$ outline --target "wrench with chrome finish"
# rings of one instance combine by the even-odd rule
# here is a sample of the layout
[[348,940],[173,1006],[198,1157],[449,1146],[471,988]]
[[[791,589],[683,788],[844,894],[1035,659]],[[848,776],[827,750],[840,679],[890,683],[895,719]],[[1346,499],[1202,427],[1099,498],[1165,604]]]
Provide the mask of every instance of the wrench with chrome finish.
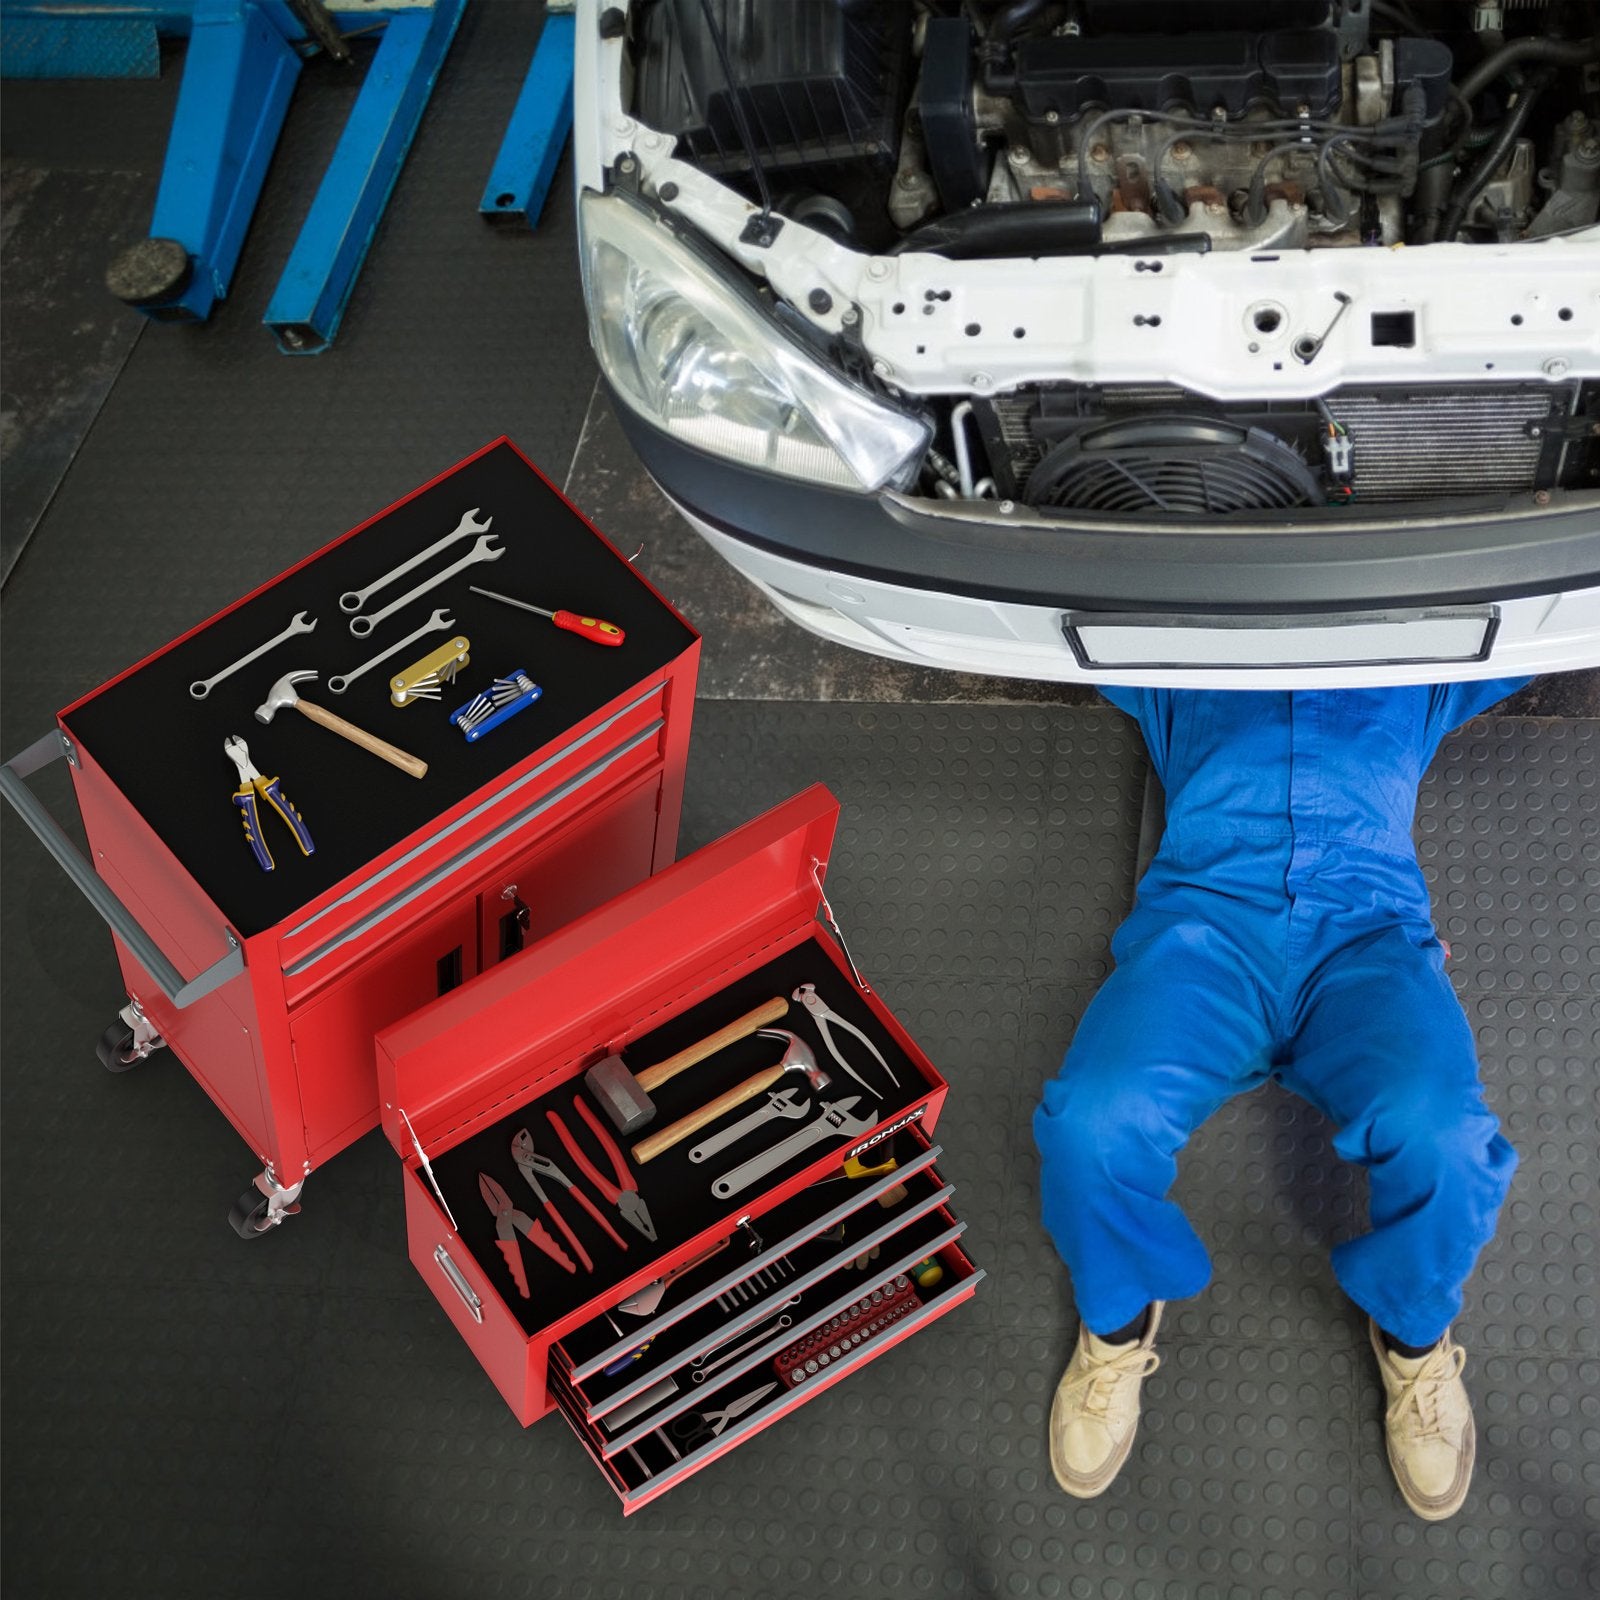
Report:
[[413,601],[469,567],[478,563],[495,561],[505,554],[505,547],[495,545],[493,535],[485,534],[478,539],[469,553],[415,587],[399,598],[376,612],[352,617],[349,624],[351,633],[357,637],[367,637],[377,625]]
[[836,1027],[851,1034],[862,1043],[885,1072],[896,1088],[900,1087],[899,1080],[874,1042],[858,1027],[831,1009],[818,995],[814,984],[804,982],[792,992],[791,999],[804,1007],[816,1025],[826,1047],[842,1069],[881,1101],[882,1094],[872,1089],[844,1057],[832,1031]]
[[774,1118],[794,1119],[804,1117],[809,1109],[808,1102],[800,1098],[793,1087],[772,1093],[767,1104],[691,1149],[688,1154],[691,1163],[699,1163],[739,1140],[747,1133],[763,1123]]
[[348,613],[356,613],[374,593],[421,565],[427,560],[460,539],[488,532],[492,524],[492,517],[478,521],[478,507],[465,513],[455,530],[397,567],[384,574],[363,590],[344,592],[339,598],[340,609]]
[[813,1145],[833,1137],[855,1137],[870,1130],[879,1120],[876,1110],[864,1118],[850,1114],[861,1097],[852,1096],[836,1102],[824,1102],[820,1118],[716,1180],[712,1186],[713,1195],[724,1199],[738,1193],[783,1165],[794,1156]]
[[[710,1375],[775,1334],[784,1331],[793,1325],[792,1317],[785,1313],[730,1350],[718,1355],[715,1347],[698,1361],[706,1364],[692,1363],[691,1381],[698,1384],[705,1381]],[[797,1304],[801,1296],[796,1295],[781,1303],[785,1306]]]
[[277,646],[292,637],[313,631],[316,626],[316,619],[306,620],[309,613],[302,611],[297,613],[285,630],[208,680],[196,680],[189,687],[190,696],[198,700],[204,700],[214,686],[256,660]]
[[389,659],[408,646],[431,633],[453,629],[455,625],[452,617],[443,608],[434,611],[428,622],[390,648],[347,673],[329,678],[326,684],[331,693],[342,694],[353,681]]

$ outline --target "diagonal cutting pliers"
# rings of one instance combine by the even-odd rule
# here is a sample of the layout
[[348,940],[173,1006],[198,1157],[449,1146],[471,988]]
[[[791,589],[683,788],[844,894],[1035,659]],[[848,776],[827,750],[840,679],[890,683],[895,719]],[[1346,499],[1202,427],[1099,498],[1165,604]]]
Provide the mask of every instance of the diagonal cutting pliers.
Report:
[[831,1029],[836,1027],[851,1034],[863,1044],[882,1068],[896,1088],[900,1087],[899,1080],[873,1041],[858,1027],[831,1009],[818,995],[814,984],[804,982],[792,992],[791,999],[804,1007],[817,1027],[824,1043],[838,1065],[860,1085],[881,1100],[884,1096],[869,1085],[844,1057]]
[[546,1111],[547,1119],[573,1161],[606,1201],[616,1206],[624,1218],[648,1240],[655,1241],[657,1237],[648,1209],[638,1191],[637,1179],[625,1160],[620,1149],[583,1099],[574,1098],[573,1106],[602,1146],[616,1177],[614,1184],[603,1177],[579,1146],[561,1118],[553,1111]]
[[524,1127],[512,1138],[511,1151],[518,1168],[570,1245],[587,1272],[593,1270],[591,1259],[553,1200],[548,1198],[539,1180],[543,1178],[559,1186],[575,1199],[621,1250],[626,1251],[628,1245],[583,1192],[575,1188],[572,1182],[554,1161],[536,1151],[531,1132]]
[[575,1264],[545,1227],[515,1207],[507,1192],[493,1177],[480,1171],[479,1178],[480,1193],[496,1220],[497,1247],[510,1268],[513,1279],[522,1298],[530,1298],[524,1262],[515,1234],[520,1231],[537,1248],[570,1273],[576,1273]]
[[291,832],[303,855],[308,856],[316,849],[302,817],[282,793],[279,778],[265,778],[251,762],[247,743],[237,735],[224,739],[224,751],[238,768],[240,786],[233,796],[233,804],[239,808],[246,837],[258,864],[265,872],[274,870],[275,863],[263,836],[261,821],[261,801],[280,816]]

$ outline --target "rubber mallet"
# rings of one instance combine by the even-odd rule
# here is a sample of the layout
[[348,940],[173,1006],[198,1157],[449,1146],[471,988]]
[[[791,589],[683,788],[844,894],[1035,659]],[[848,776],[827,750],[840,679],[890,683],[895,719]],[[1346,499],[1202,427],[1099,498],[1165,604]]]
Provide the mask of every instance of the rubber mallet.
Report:
[[785,1017],[789,1009],[789,1001],[780,995],[733,1021],[718,1031],[661,1062],[633,1074],[618,1054],[610,1054],[586,1071],[585,1082],[589,1092],[620,1133],[627,1136],[649,1125],[657,1111],[650,1094],[676,1075],[734,1043]]

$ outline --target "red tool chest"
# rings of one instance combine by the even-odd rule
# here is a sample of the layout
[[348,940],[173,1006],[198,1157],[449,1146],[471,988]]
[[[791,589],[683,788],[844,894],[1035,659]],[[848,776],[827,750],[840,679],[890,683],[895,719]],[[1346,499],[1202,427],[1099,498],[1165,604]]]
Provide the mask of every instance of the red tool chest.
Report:
[[[983,1274],[966,1256],[933,1139],[947,1084],[854,968],[821,893],[839,809],[828,790],[816,785],[380,1033],[376,1044],[384,1130],[402,1157],[410,1259],[524,1426],[558,1407],[630,1512],[972,1296]],[[618,1134],[587,1086],[587,1070],[617,1050],[633,1073],[663,1061],[771,1001],[798,996],[808,984],[835,1018],[830,1030],[855,1073],[842,1069],[806,1005],[791,1001],[778,1028],[802,1039],[831,1080],[821,1087],[792,1076],[799,1115],[775,1115],[729,1141],[725,1132],[770,1104],[759,1095],[643,1164],[632,1146],[772,1065],[787,1048],[782,1039],[748,1034],[654,1088],[655,1118],[641,1134]],[[791,1154],[722,1198],[727,1179],[847,1101],[852,1125]],[[543,1177],[543,1204],[516,1159],[536,1152],[571,1184]],[[542,1244],[498,1219],[508,1204],[547,1236]],[[654,1239],[628,1222],[641,1201]]]
[[[497,441],[60,713],[58,728],[3,770],[5,792],[112,926],[131,1006],[102,1043],[102,1060],[121,1068],[153,1041],[172,1048],[266,1167],[232,1217],[240,1233],[256,1234],[280,1219],[309,1172],[378,1123],[372,1038],[378,1030],[670,862],[675,850],[699,648],[697,634],[508,440]],[[357,637],[342,603],[458,528],[488,518],[502,554],[464,570]],[[284,672],[316,669],[302,695],[429,764],[420,781],[289,708],[264,725],[252,714]],[[232,793],[244,783],[223,747],[242,735],[257,771],[274,778],[311,833],[315,853],[302,856],[284,819],[259,806],[273,870],[254,859]],[[87,867],[20,779],[64,753],[93,859]],[[543,693],[471,742],[446,714],[519,670]],[[469,660],[436,698],[393,703],[391,675],[459,637]],[[616,648],[473,592],[473,583],[547,607],[590,611],[624,630]],[[300,612],[317,622],[195,698],[189,686],[239,660]],[[460,559],[465,541],[386,583],[364,606],[372,612]],[[437,630],[330,694],[330,682],[397,645],[442,609]]]

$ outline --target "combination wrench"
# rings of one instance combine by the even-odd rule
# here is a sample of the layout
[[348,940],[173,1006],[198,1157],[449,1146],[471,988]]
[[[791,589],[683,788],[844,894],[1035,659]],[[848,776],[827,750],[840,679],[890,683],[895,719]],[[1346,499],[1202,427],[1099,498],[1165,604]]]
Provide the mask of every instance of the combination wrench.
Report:
[[487,534],[480,536],[469,553],[376,612],[352,617],[349,624],[351,633],[357,637],[367,637],[377,625],[416,599],[472,565],[497,560],[505,553],[505,547],[495,545],[493,535]]
[[348,613],[356,613],[373,594],[422,564],[434,555],[460,539],[488,532],[492,524],[492,517],[477,522],[479,508],[474,508],[464,514],[456,529],[402,564],[386,573],[362,590],[345,592],[339,596],[340,609]]
[[[709,1376],[772,1336],[793,1326],[793,1319],[785,1313],[733,1348],[720,1355],[715,1354],[715,1348],[704,1357],[698,1359],[705,1365],[692,1364],[691,1381],[696,1384],[704,1382]],[[785,1306],[798,1304],[800,1296],[796,1295],[781,1303]]]
[[353,681],[389,659],[408,646],[431,633],[452,630],[455,625],[452,617],[443,608],[434,611],[428,622],[388,649],[349,672],[342,675],[331,677],[327,680],[327,687],[332,693],[342,694]]
[[307,622],[308,612],[302,611],[297,613],[285,630],[208,680],[196,680],[189,687],[189,692],[194,699],[202,700],[207,697],[212,687],[237,672],[291,637],[313,631],[317,625],[315,617]]

